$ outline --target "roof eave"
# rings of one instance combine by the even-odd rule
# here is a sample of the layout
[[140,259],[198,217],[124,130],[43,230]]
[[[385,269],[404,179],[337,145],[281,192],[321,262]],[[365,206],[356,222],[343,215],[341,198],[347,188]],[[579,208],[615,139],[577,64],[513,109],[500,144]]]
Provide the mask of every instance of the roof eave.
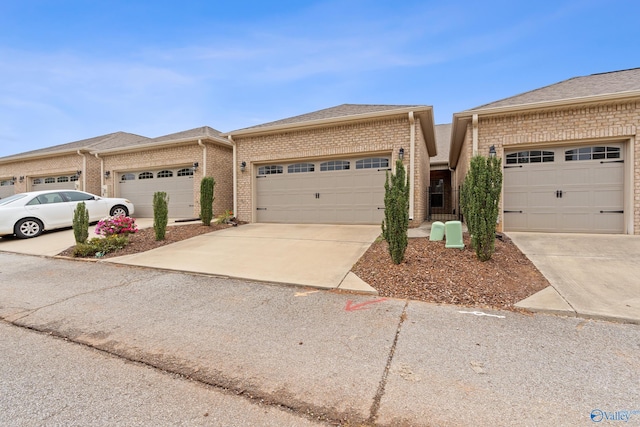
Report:
[[202,136],[198,137],[190,137],[164,141],[160,142],[151,142],[143,144],[139,144],[134,146],[126,146],[109,149],[91,151],[91,154],[105,155],[122,153],[137,152],[157,148],[164,148],[170,146],[181,145],[198,141],[207,142],[212,142],[219,145],[231,148],[232,144],[227,140],[219,137],[211,136]]
[[17,155],[9,156],[4,158],[0,158],[0,164],[6,164],[20,161],[31,160],[35,160],[48,157],[55,156],[60,156],[73,154],[76,155],[80,152],[83,153],[90,153],[90,147],[82,147],[80,148],[70,149],[58,151],[54,151],[43,153],[36,153],[21,155]]
[[428,106],[417,106],[415,107],[406,107],[389,110],[343,116],[331,118],[319,119],[295,123],[291,123],[253,128],[243,129],[220,134],[225,137],[229,136],[233,137],[276,133],[286,131],[293,131],[297,130],[321,127],[333,124],[373,119],[403,114],[407,114],[412,111],[416,114],[420,112],[432,111],[432,107]]

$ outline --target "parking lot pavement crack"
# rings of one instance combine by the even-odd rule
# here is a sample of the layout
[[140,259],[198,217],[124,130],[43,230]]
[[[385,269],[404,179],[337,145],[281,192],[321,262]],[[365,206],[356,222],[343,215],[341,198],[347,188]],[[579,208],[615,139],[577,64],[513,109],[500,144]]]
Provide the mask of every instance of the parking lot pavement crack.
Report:
[[[17,322],[26,318],[40,310],[58,305],[74,299],[80,297],[123,287],[130,286],[138,282],[145,280],[149,280],[150,276],[146,276],[138,279],[129,280],[125,278],[118,284],[88,291],[79,293],[33,309],[24,311],[24,314],[12,318],[11,323]],[[151,278],[161,275],[159,273],[151,276]]]
[[397,344],[400,334],[402,326],[407,317],[406,311],[410,300],[406,300],[398,324],[393,342],[389,354],[386,365],[370,410],[370,415],[367,421],[370,424],[375,424],[380,406],[381,400],[384,394],[387,380],[393,360]]

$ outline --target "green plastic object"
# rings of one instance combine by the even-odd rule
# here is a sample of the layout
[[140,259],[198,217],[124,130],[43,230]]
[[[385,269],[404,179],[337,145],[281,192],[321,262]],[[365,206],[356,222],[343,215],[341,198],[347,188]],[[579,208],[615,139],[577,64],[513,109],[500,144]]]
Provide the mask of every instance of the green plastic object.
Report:
[[464,247],[462,232],[462,225],[460,221],[448,221],[445,223],[446,241],[445,248],[454,248],[463,249]]
[[445,229],[445,224],[439,221],[437,221],[432,223],[431,228],[429,241],[441,241],[444,239]]

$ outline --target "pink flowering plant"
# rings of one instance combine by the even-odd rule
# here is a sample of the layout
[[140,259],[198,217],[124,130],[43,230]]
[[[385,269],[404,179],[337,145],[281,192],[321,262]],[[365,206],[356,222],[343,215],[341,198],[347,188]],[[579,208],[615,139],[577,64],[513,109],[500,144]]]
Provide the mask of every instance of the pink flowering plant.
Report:
[[138,231],[137,226],[135,223],[135,219],[127,216],[114,216],[101,219],[97,224],[95,228],[95,234],[106,236],[121,235],[125,235],[135,233]]

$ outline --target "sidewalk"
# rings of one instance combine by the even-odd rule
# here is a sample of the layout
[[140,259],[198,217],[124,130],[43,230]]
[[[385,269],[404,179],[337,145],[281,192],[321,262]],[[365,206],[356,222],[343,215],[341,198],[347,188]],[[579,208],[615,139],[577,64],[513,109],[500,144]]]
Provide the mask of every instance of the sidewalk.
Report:
[[275,285],[147,269],[0,253],[0,318],[15,325],[41,331],[228,390],[269,404],[285,406],[299,414],[323,418],[332,423],[391,425],[578,425],[589,423],[592,409],[638,409],[640,372],[636,367],[638,326],[550,316],[471,309]]

